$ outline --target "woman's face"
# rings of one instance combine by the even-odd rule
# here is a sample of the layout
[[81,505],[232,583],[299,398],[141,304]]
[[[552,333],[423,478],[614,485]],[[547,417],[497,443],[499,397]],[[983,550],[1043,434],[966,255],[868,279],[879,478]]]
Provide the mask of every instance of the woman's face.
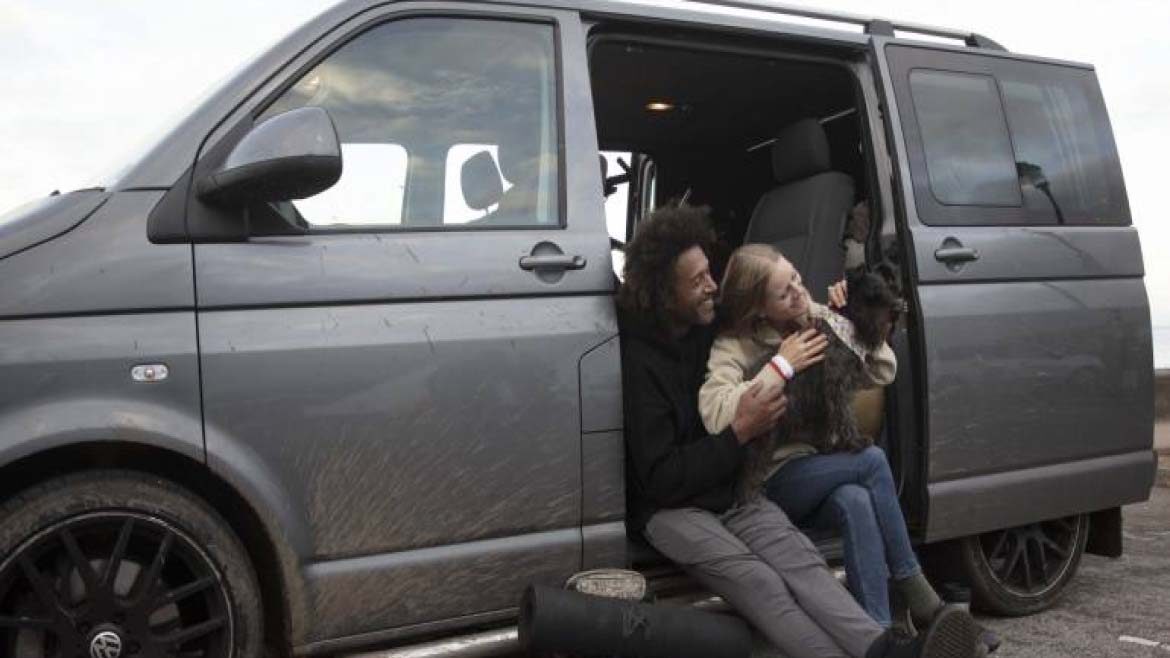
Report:
[[764,318],[775,328],[782,330],[794,321],[798,323],[802,321],[809,309],[809,296],[802,283],[800,275],[786,259],[781,258],[776,264],[770,277],[766,289],[763,313]]

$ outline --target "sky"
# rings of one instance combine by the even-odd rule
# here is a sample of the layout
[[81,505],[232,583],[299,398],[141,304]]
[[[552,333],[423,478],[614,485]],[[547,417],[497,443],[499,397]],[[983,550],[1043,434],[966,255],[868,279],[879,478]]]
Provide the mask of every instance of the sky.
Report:
[[[0,0],[0,146],[0,213],[57,189],[64,191],[93,184],[190,107],[200,94],[248,59],[333,3],[303,0],[203,0],[197,3],[162,3],[144,0]],[[1159,366],[1170,367],[1170,221],[1156,195],[1166,187],[1166,155],[1170,150],[1170,63],[1170,0],[795,0],[794,4],[981,32],[1016,52],[1095,64],[1120,153],[1132,213],[1141,237]],[[676,4],[682,0],[637,0],[647,4]]]

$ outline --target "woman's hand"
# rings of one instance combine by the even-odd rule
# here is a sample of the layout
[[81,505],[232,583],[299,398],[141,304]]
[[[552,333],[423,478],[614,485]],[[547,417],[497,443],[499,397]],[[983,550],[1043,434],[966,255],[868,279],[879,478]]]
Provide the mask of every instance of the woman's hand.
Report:
[[830,309],[838,310],[845,307],[847,303],[847,284],[844,279],[828,287],[828,305]]
[[783,340],[778,351],[778,355],[784,358],[792,367],[795,373],[799,373],[810,366],[820,362],[824,357],[824,351],[828,342],[828,338],[820,334],[814,329],[807,329],[791,335]]

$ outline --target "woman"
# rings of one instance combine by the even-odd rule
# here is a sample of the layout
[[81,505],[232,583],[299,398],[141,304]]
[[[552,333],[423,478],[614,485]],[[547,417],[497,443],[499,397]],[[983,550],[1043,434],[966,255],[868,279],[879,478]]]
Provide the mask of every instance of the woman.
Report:
[[[819,454],[811,445],[780,441],[765,474],[764,493],[800,525],[830,526],[842,532],[848,585],[864,609],[880,624],[890,626],[888,579],[892,579],[917,624],[928,623],[944,604],[928,582],[914,554],[884,451],[872,446],[856,453],[842,452]],[[812,302],[793,266],[773,246],[754,244],[741,247],[729,259],[720,294],[721,330],[709,355],[707,377],[699,395],[700,412],[708,432],[722,431],[733,417],[741,393],[757,383],[779,387],[822,358],[823,342],[806,329],[814,318],[822,317],[845,305],[845,286],[843,281],[829,288],[830,308]],[[882,386],[892,383],[897,366],[892,350],[885,344],[862,357],[871,385]],[[838,316],[830,324],[847,344],[852,344],[849,322]]]

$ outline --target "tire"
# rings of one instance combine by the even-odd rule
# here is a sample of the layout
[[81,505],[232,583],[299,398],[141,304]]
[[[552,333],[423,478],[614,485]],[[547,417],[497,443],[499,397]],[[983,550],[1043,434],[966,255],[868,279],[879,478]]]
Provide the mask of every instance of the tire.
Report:
[[1005,616],[1022,616],[1037,613],[1052,606],[1075,575],[1085,549],[1089,528],[1089,515],[1079,515],[966,537],[958,542],[959,563],[972,592],[972,602],[979,610]]
[[199,655],[208,658],[259,658],[264,642],[263,618],[258,583],[246,551],[228,524],[207,503],[168,480],[132,471],[88,471],[51,480],[24,491],[0,505],[0,653],[8,658],[43,658],[56,655],[116,655],[133,658],[137,655]]

